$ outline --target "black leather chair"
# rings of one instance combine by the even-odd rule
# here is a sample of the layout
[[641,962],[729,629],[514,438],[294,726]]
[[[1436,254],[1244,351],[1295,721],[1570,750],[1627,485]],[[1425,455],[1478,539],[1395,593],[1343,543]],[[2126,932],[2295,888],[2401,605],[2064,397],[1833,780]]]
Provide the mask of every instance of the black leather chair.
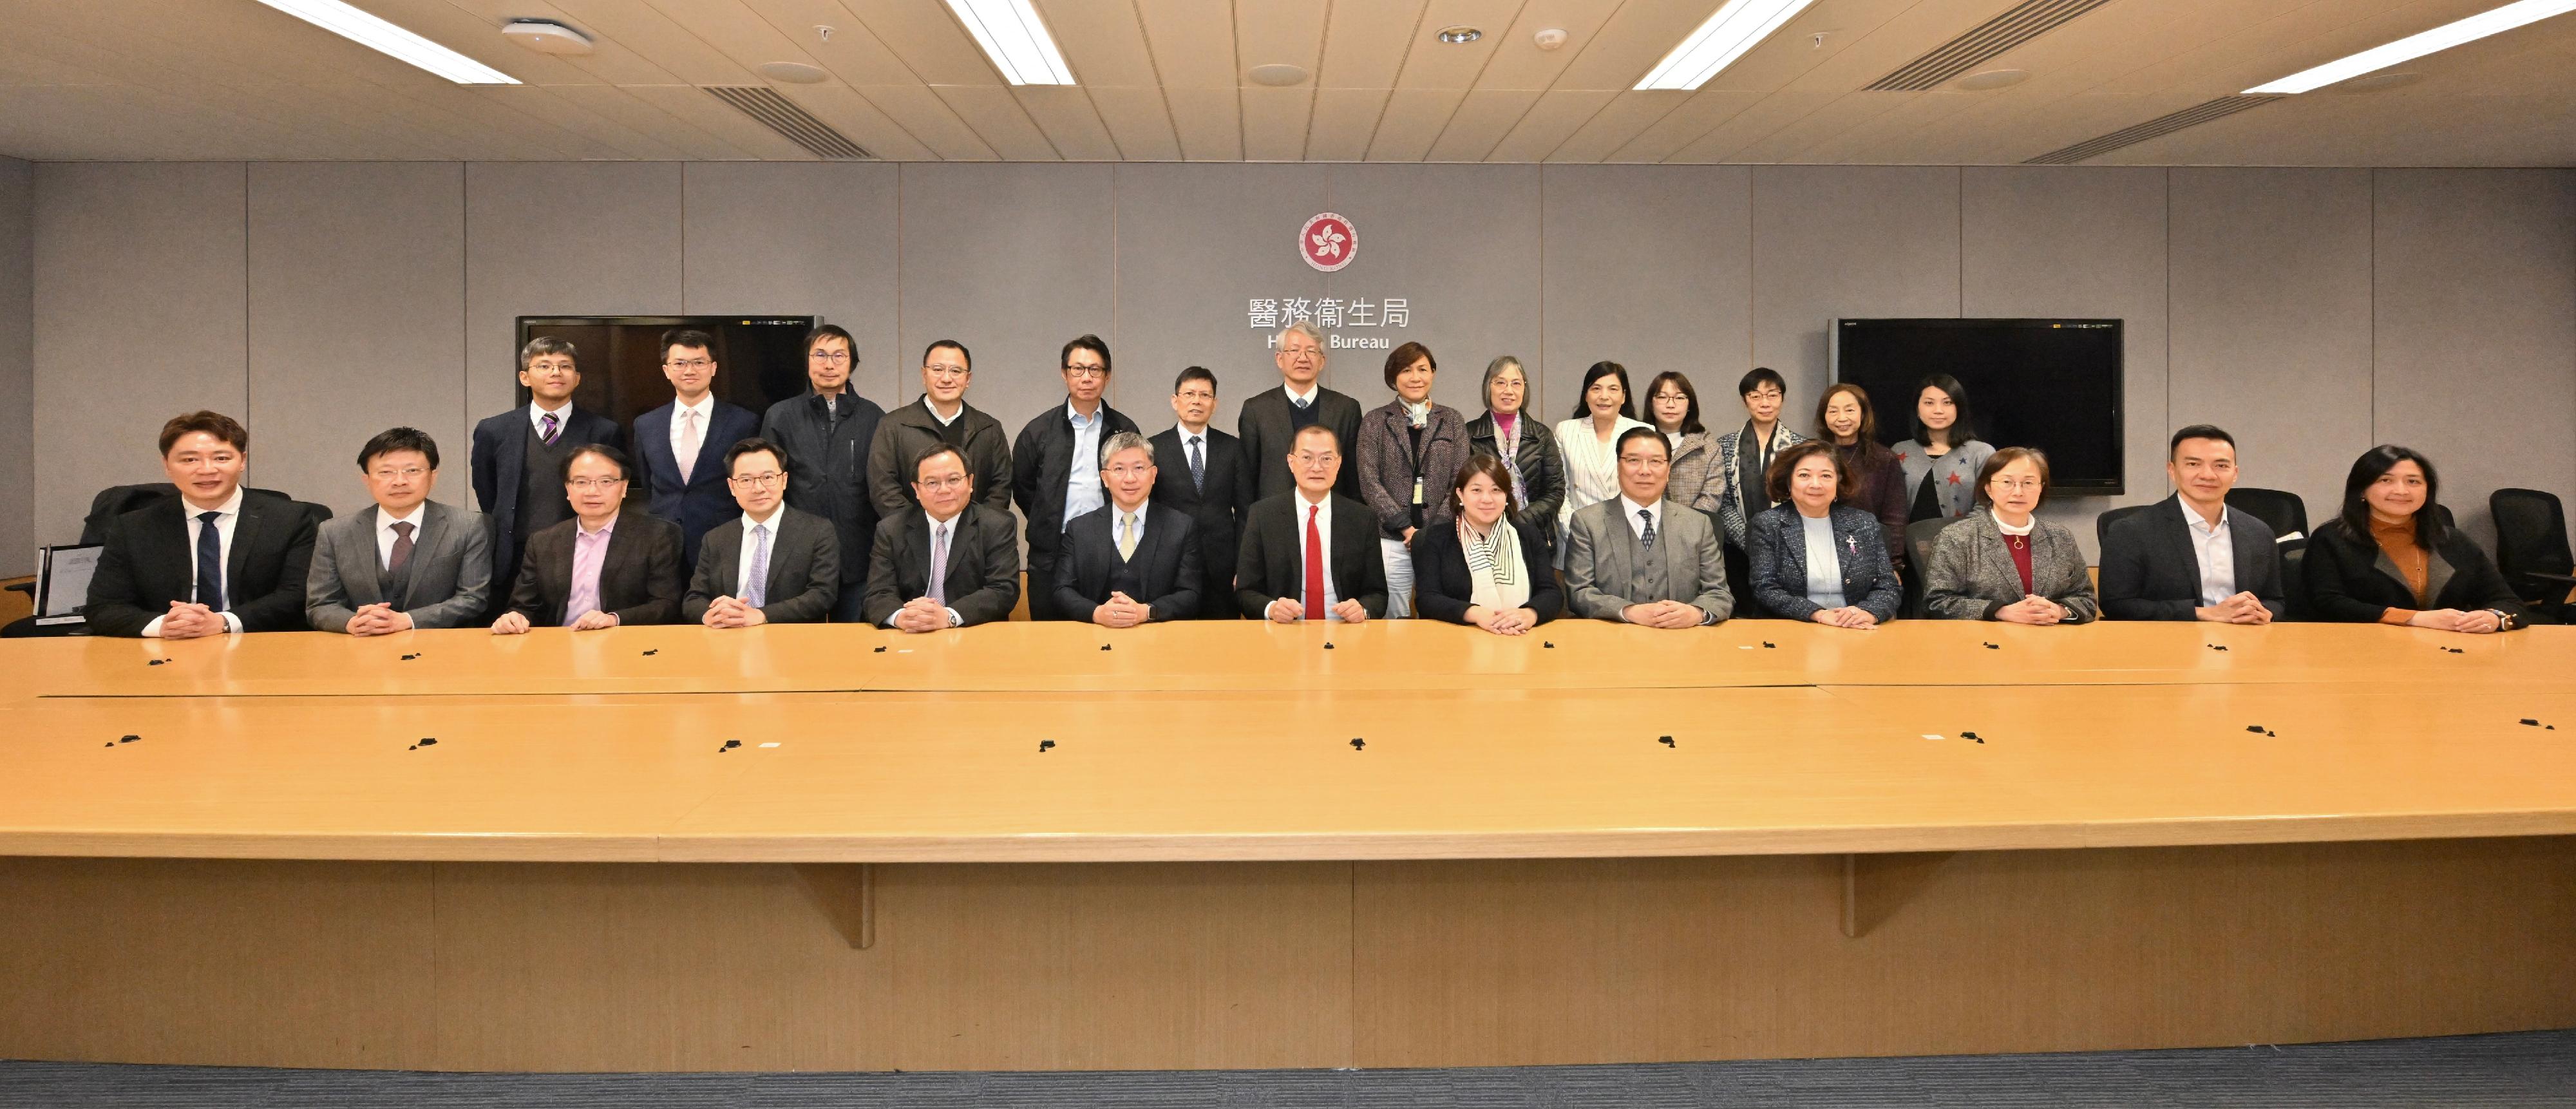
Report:
[[2239,487],[2230,490],[2225,499],[2229,506],[2246,512],[2261,520],[2272,529],[2275,535],[2289,541],[2288,537],[2296,535],[2303,539],[2309,530],[2309,520],[2303,501],[2296,495],[2286,491],[2256,488]]
[[[177,488],[168,481],[109,487],[96,495],[84,520],[79,545],[102,544],[108,526],[119,515],[145,507],[159,499],[178,496]],[[0,627],[0,638],[56,637],[87,634],[87,626],[83,623],[41,626],[36,623],[37,616],[32,615]],[[318,525],[331,519],[334,513],[328,506],[307,502],[293,502],[301,505]],[[246,494],[293,500],[282,492],[245,487]],[[7,588],[34,596],[31,582],[14,584]]]
[[2163,502],[2154,502],[2144,505],[2124,506],[2103,511],[2096,518],[2097,551],[2105,544],[2109,530],[2116,522],[2154,507]]
[[1904,577],[1902,611],[1905,618],[1922,618],[1926,578],[1933,548],[1940,531],[1962,518],[1943,517],[1912,522],[1906,526],[1906,540],[1911,572]]
[[2576,589],[2576,556],[2572,556],[2562,501],[2547,491],[2507,487],[2493,492],[2488,500],[2497,535],[2496,561],[2509,584],[2525,603],[2565,623],[2570,614],[2567,598],[2571,589]]

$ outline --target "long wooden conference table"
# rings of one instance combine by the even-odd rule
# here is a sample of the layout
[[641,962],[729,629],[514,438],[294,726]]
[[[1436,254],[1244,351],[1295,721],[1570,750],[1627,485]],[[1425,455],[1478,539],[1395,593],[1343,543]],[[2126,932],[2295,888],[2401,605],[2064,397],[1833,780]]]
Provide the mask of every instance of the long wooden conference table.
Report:
[[253,636],[204,641],[0,640],[0,1058],[472,1070],[760,1070],[1412,1066],[2091,1049],[2340,1039],[2576,1026],[2576,628],[2476,637],[2376,627],[1900,623],[1865,633],[1762,620],[1678,633],[1563,620],[1516,639],[1419,621],[1337,626],[1005,624],[919,636],[835,627]]

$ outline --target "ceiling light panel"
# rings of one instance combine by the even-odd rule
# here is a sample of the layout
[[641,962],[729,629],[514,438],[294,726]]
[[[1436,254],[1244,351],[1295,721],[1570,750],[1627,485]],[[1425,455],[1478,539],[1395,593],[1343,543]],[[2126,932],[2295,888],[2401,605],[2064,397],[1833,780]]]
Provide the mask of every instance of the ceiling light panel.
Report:
[[944,0],[1010,85],[1072,85],[1076,83],[1063,55],[1029,0]]
[[1678,45],[1634,87],[1639,90],[1697,90],[1811,4],[1814,0],[1728,0],[1705,22]]
[[2304,93],[2436,52],[2576,10],[2576,0],[2521,0],[2315,67],[2245,91],[2247,95]]
[[338,0],[256,0],[261,3],[460,85],[518,85],[518,80],[390,22]]

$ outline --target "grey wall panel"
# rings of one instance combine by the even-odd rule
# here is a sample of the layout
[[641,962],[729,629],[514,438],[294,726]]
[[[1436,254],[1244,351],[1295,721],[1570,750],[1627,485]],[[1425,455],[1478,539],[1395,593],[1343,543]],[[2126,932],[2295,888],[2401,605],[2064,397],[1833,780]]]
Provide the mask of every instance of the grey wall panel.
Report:
[[466,165],[466,418],[481,419],[516,404],[516,318],[537,315],[665,314],[683,311],[682,185],[680,163],[470,163]]
[[684,166],[684,307],[692,314],[814,314],[853,332],[860,364],[853,377],[860,393],[881,404],[890,404],[899,381],[912,378],[917,362],[900,355],[896,347],[896,165],[888,164],[715,162]]
[[2350,461],[2374,442],[2372,424],[2371,280],[2372,236],[2370,170],[2257,169],[2175,169],[2170,171],[2170,422],[2179,425],[2207,422],[2226,427],[2239,441],[2244,485],[2294,491],[2306,501],[2312,521],[2332,512]]
[[427,431],[441,447],[439,500],[471,507],[465,396],[464,166],[456,163],[343,163],[253,163],[249,175],[248,305],[251,427],[264,432],[258,459],[263,483],[346,514],[371,504],[355,466],[356,451],[374,433],[403,424]]
[[2495,541],[2485,499],[2497,487],[2538,488],[2576,502],[2576,341],[2576,173],[2564,170],[2375,170],[2374,439],[2413,446],[2433,459],[2443,480],[2442,498],[2491,552]]
[[[1351,165],[1332,166],[1330,204],[1358,228],[1363,247],[1349,267],[1325,276],[1325,295],[1347,301],[1362,298],[1382,304],[1392,298],[1406,300],[1406,326],[1346,327],[1333,336],[1384,338],[1390,348],[1411,340],[1427,345],[1443,368],[1434,383],[1434,399],[1466,412],[1482,411],[1478,387],[1483,363],[1498,353],[1540,351],[1541,181],[1539,166],[1411,165]],[[1326,382],[1373,409],[1394,399],[1384,375],[1391,349],[1340,350],[1327,367]]]
[[927,343],[945,337],[963,342],[973,355],[973,378],[967,401],[997,417],[1010,434],[1064,396],[1058,358],[1063,342],[1089,332],[1115,342],[1112,170],[1107,164],[908,164],[901,167],[901,290],[899,404],[919,398],[919,357]]
[[[2117,317],[2123,319],[2124,496],[2053,499],[2048,516],[2074,531],[2089,557],[2095,556],[2094,519],[2102,509],[2157,500],[2169,492],[2163,465],[2167,437],[2165,172],[2160,168],[1967,168],[1962,176],[1962,315],[1974,317]],[[1893,414],[1898,421],[1910,417],[1910,403]]]
[[1627,365],[1640,392],[1652,374],[1673,369],[1688,374],[1708,413],[1734,415],[1733,385],[1751,365],[1751,169],[1741,166],[1549,166],[1544,169],[1543,260],[1544,379],[1537,411],[1551,422],[1567,417],[1575,405],[1583,370],[1604,358]]
[[[1788,411],[1809,411],[1829,376],[1826,329],[1831,318],[1956,317],[1960,309],[1960,171],[1952,168],[1799,166],[1760,166],[1752,168],[1752,363],[1776,369],[1788,383]],[[1741,406],[1730,381],[1702,388],[1704,410],[1740,424]]]
[[[74,540],[91,498],[106,485],[164,480],[155,449],[158,429],[173,414],[207,407],[241,418],[247,413],[245,236],[246,168],[242,163],[47,163],[35,169],[34,452],[46,462],[37,475],[37,534],[49,543]],[[270,440],[297,434],[294,428],[253,428],[250,481],[263,486],[270,480],[257,449]]]
[[[1325,275],[1307,266],[1297,251],[1296,235],[1311,216],[1327,210],[1328,166],[1201,163],[1116,165],[1116,370],[1112,400],[1151,434],[1175,423],[1168,404],[1173,378],[1188,365],[1206,366],[1219,378],[1219,406],[1214,426],[1231,431],[1242,399],[1280,383],[1269,346],[1276,329],[1253,326],[1250,301],[1323,298]],[[1368,238],[1363,257],[1381,244]]]
[[29,163],[0,157],[0,578],[28,574],[34,569],[33,548],[39,543],[34,520],[35,489],[34,428],[33,294],[32,290],[34,169]]

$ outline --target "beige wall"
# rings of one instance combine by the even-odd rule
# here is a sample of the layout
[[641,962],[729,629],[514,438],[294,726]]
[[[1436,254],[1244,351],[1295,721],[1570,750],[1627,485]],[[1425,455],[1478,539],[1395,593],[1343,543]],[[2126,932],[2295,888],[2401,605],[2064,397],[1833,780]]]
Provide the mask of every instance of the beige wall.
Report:
[[32,300],[32,227],[33,167],[25,162],[0,157],[0,576],[16,576],[33,571],[34,509]]
[[[32,226],[33,354],[32,396],[35,539],[68,540],[96,488],[156,476],[150,433],[172,411],[205,404],[243,415],[254,431],[256,481],[349,510],[363,502],[349,456],[368,433],[401,421],[432,431],[449,450],[446,497],[465,499],[465,430],[511,402],[511,341],[517,315],[753,311],[822,314],[860,336],[860,389],[889,406],[917,394],[917,350],[934,337],[964,339],[978,355],[974,400],[1014,429],[1060,396],[1052,361],[1064,337],[1096,330],[1120,355],[1112,400],[1151,430],[1167,425],[1170,375],[1193,362],[1219,372],[1224,410],[1275,379],[1244,302],[1257,297],[1407,297],[1413,325],[1380,333],[1426,342],[1444,361],[1439,397],[1470,406],[1484,361],[1511,352],[1530,364],[1545,416],[1561,417],[1591,360],[1690,372],[1713,413],[1732,412],[1731,382],[1756,363],[1784,373],[1800,426],[1826,376],[1825,322],[1839,315],[2082,315],[2126,318],[2127,497],[2070,499],[2054,509],[2091,547],[2093,514],[2163,495],[2162,442],[2173,425],[2210,419],[2240,434],[2248,483],[2292,489],[2328,515],[2351,457],[2383,439],[2414,443],[2446,465],[2448,501],[2483,535],[2489,489],[2520,485],[2576,493],[2576,171],[2182,169],[1997,167],[574,163],[36,165],[31,218],[10,223],[13,169],[0,164],[0,388],[9,384],[9,228]],[[1295,226],[1323,209],[1351,215],[1363,234],[1359,260],[1334,275],[1310,271],[1289,252]],[[1327,380],[1373,405],[1384,397],[1376,351],[1336,356]],[[0,560],[24,561],[29,509],[14,498],[0,517]]]

